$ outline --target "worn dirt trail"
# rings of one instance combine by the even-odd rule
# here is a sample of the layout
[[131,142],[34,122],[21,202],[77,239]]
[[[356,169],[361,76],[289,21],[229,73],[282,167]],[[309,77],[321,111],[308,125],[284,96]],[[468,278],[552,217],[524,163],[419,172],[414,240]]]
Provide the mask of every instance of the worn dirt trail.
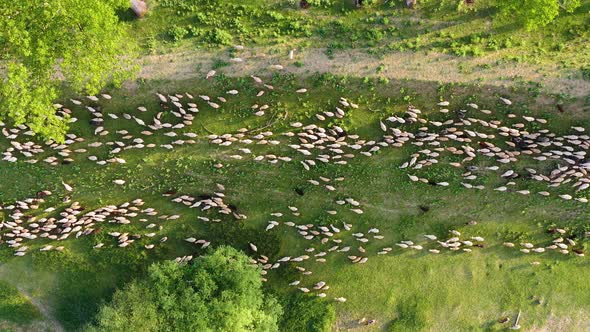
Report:
[[[286,71],[300,75],[310,75],[316,72],[364,77],[369,76],[383,76],[397,80],[401,79],[442,82],[469,83],[481,83],[487,85],[512,87],[517,84],[512,77],[518,77],[526,81],[534,81],[543,84],[546,93],[566,93],[576,97],[586,97],[590,92],[590,81],[584,80],[575,72],[552,67],[527,64],[495,64],[496,58],[486,56],[476,58],[430,53],[393,52],[380,59],[361,50],[337,51],[331,59],[326,56],[323,48],[313,48],[295,53],[295,59],[290,60],[286,52],[279,54],[267,54],[264,49],[248,49],[237,53],[244,61],[218,70],[230,76],[241,76],[253,74],[259,74],[273,64],[282,64]],[[175,79],[180,80],[204,76],[216,60],[230,61],[227,51],[212,52],[196,50],[162,55],[145,56],[141,61],[143,66],[139,77],[146,79]],[[296,61],[302,61],[303,67],[297,67],[292,64]],[[376,68],[381,65],[386,66],[380,73],[376,73]],[[481,69],[486,63],[492,65],[487,69]]]

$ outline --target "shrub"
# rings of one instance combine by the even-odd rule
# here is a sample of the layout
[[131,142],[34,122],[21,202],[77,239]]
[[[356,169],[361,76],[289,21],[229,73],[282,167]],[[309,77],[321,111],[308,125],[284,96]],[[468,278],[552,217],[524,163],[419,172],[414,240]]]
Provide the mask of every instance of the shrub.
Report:
[[168,36],[175,42],[176,42],[184,38],[189,32],[186,28],[181,27],[176,25],[171,27],[168,31]]
[[376,28],[371,28],[373,29],[368,29],[366,32],[366,37],[371,41],[378,41],[382,40],[385,36],[385,34],[380,29]]
[[369,6],[378,4],[378,0],[363,0],[362,4],[364,5],[362,6]]
[[228,32],[225,30],[216,28],[209,32],[208,39],[209,43],[216,45],[229,45],[231,44],[233,40],[233,36]]
[[500,19],[520,24],[525,26],[527,30],[533,30],[545,26],[551,22],[562,12],[571,13],[582,4],[579,0],[573,1],[567,1],[561,4],[559,1],[547,0],[522,1],[504,0],[499,0],[496,4],[499,10]]
[[151,264],[144,279],[134,281],[115,293],[110,304],[103,305],[96,318],[97,326],[88,326],[87,331],[230,331],[278,331],[278,323],[283,310],[274,297],[263,293],[259,270],[252,267],[247,255],[231,247],[221,246],[205,256],[201,256],[189,264],[180,264],[170,261]]
[[335,1],[333,0],[308,0],[308,3],[312,5],[314,7],[324,8],[328,8],[332,7],[335,3]]
[[308,295],[297,293],[289,297],[284,306],[285,308],[283,318],[280,327],[281,331],[316,332],[330,332],[333,325],[336,319],[336,313],[332,303],[328,303],[317,297],[313,297]]
[[382,76],[380,77],[379,77],[378,81],[380,84],[384,84],[385,85],[389,83],[391,81],[386,77]]

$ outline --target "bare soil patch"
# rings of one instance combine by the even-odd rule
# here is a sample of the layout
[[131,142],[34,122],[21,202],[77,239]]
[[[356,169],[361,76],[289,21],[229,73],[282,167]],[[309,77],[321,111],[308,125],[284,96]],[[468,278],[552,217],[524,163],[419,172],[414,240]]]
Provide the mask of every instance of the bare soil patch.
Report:
[[[229,66],[217,70],[229,76],[241,76],[254,74],[269,69],[270,65],[281,64],[284,71],[305,76],[316,72],[365,77],[383,76],[391,79],[433,81],[461,83],[480,83],[488,85],[509,87],[516,86],[518,81],[531,81],[542,83],[544,92],[549,93],[565,93],[578,98],[585,98],[590,90],[590,81],[584,80],[571,70],[560,69],[553,65],[536,65],[520,63],[495,64],[496,59],[492,57],[459,57],[443,54],[430,53],[426,54],[406,52],[393,52],[380,58],[368,54],[361,50],[338,51],[330,59],[322,48],[314,48],[295,53],[294,59],[289,59],[288,52],[277,54],[269,54],[266,49],[245,49],[237,54],[244,62],[234,62]],[[212,67],[216,60],[231,61],[226,51],[189,51],[185,52],[142,57],[142,69],[139,77],[146,79],[166,79],[181,80],[204,76]],[[303,65],[299,67],[293,65],[295,61],[300,61]],[[380,66],[383,68],[378,74],[376,69]]]

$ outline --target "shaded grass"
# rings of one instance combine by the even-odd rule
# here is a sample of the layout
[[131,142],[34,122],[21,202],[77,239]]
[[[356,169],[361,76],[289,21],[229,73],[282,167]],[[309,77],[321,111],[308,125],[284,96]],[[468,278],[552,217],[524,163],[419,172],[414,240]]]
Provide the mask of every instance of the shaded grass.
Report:
[[10,322],[24,325],[29,324],[36,320],[42,318],[40,313],[29,300],[29,299],[19,292],[15,287],[10,284],[0,280],[0,321],[8,321]]
[[530,32],[512,21],[499,19],[496,14],[495,1],[477,1],[476,5],[457,8],[457,2],[431,1],[421,4],[417,10],[409,10],[403,7],[400,2],[384,2],[358,10],[350,6],[351,1],[335,1],[332,7],[300,10],[284,1],[228,1],[224,0],[195,2],[183,0],[154,0],[151,4],[153,8],[145,19],[130,22],[130,28],[143,45],[143,49],[152,53],[165,53],[175,49],[187,49],[217,47],[220,43],[212,31],[223,30],[230,34],[234,44],[242,43],[272,48],[297,48],[324,47],[328,56],[345,49],[366,49],[369,53],[382,54],[398,51],[446,53],[461,57],[487,57],[486,63],[492,66],[525,62],[552,65],[579,71],[586,63],[588,50],[588,33],[587,14],[590,7],[590,1],[585,0],[574,13],[562,13],[546,27]]

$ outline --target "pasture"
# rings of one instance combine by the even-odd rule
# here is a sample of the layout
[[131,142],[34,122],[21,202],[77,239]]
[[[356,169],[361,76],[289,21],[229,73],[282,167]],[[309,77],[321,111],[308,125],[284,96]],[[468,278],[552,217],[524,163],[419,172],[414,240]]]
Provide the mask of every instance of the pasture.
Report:
[[[399,169],[410,155],[421,149],[417,146],[385,147],[369,156],[355,155],[346,165],[320,162],[306,171],[299,162],[304,158],[287,145],[285,133],[293,131],[293,122],[343,127],[349,135],[356,134],[365,140],[380,140],[383,133],[378,122],[392,115],[403,116],[411,103],[431,122],[455,116],[439,113],[439,101],[448,101],[453,112],[474,102],[500,119],[510,113],[545,118],[551,130],[564,135],[585,122],[586,114],[568,118],[540,104],[527,91],[514,91],[509,95],[495,87],[460,85],[440,85],[426,82],[365,80],[321,74],[304,79],[281,73],[261,75],[262,80],[274,87],[261,97],[255,97],[260,88],[250,77],[231,78],[219,73],[208,80],[146,82],[131,93],[123,91],[112,92],[112,99],[93,101],[82,98],[83,106],[62,100],[77,119],[70,132],[87,141],[73,143],[68,150],[86,147],[92,142],[123,141],[122,136],[140,137],[157,145],[153,148],[131,149],[115,153],[107,145],[70,155],[74,162],[52,166],[42,159],[55,154],[48,148],[35,164],[2,161],[0,191],[3,207],[48,189],[51,193],[32,215],[47,218],[77,201],[88,211],[108,205],[119,205],[139,198],[162,215],[180,217],[167,220],[152,215],[142,222],[100,224],[100,232],[61,241],[37,240],[26,243],[29,252],[24,257],[13,257],[14,250],[2,245],[0,278],[50,306],[52,315],[67,330],[79,329],[90,322],[100,303],[108,300],[116,287],[143,274],[149,262],[207,252],[185,238],[207,239],[212,245],[231,244],[255,257],[266,255],[271,263],[284,256],[296,257],[312,246],[318,251],[326,251],[333,245],[303,239],[294,229],[282,224],[266,231],[269,220],[319,226],[351,224],[354,232],[365,233],[375,227],[383,238],[361,243],[347,233],[333,235],[351,248],[349,253],[331,252],[324,263],[312,258],[299,263],[289,262],[267,272],[268,290],[286,296],[298,289],[287,284],[299,279],[308,288],[322,280],[330,286],[326,301],[345,296],[346,303],[336,303],[339,328],[356,327],[360,317],[376,319],[375,327],[397,330],[502,330],[511,325],[498,323],[499,318],[512,317],[522,310],[521,325],[528,329],[557,326],[572,330],[583,329],[589,308],[588,258],[552,252],[523,254],[518,249],[520,242],[545,246],[558,236],[547,231],[554,228],[564,228],[579,248],[587,248],[587,203],[533,194],[547,187],[525,177],[517,178],[518,188],[532,190],[530,195],[492,190],[506,181],[493,172],[478,171],[477,183],[486,186],[484,190],[466,189],[460,183],[465,169],[444,165],[453,157],[441,157],[441,163],[421,170]],[[199,110],[191,124],[177,132],[198,134],[193,144],[178,145],[170,150],[161,147],[179,138],[160,135],[146,136],[140,133],[146,128],[122,116],[126,112],[147,122],[161,111],[163,121],[175,122],[170,103],[161,104],[155,93],[167,95],[190,93]],[[233,158],[242,144],[220,146],[207,136],[238,132],[247,127],[249,136],[269,130],[280,144],[248,144],[251,154],[241,159]],[[248,219],[238,219],[212,209],[203,211],[170,201],[181,195],[204,197],[219,191],[217,184],[224,185],[223,201]],[[438,255],[425,250],[431,247],[424,235],[433,234],[442,239],[450,236],[449,230],[459,231],[464,238],[485,237],[484,245],[469,252],[442,250]],[[341,96],[359,106],[347,109],[345,117],[321,121],[313,115],[338,107]],[[90,125],[91,115],[84,105],[101,111],[107,135],[95,135],[96,126]],[[527,159],[501,168],[548,170],[549,164]],[[120,247],[109,231],[144,235],[127,247]],[[363,214],[352,213],[351,209],[334,202],[349,197],[360,203]],[[414,173],[436,182],[449,181],[448,187],[409,181],[407,176]],[[227,98],[219,109],[208,106],[198,95]],[[91,154],[105,160],[117,156],[126,162],[100,165],[88,159]],[[424,250],[406,250],[394,245],[403,240],[423,244]],[[257,103],[271,106],[263,116],[255,116],[250,105]],[[272,163],[273,158],[256,161],[251,158],[271,154],[294,159]],[[145,237],[147,223],[160,225],[155,239]],[[483,167],[495,164],[493,159],[478,156],[471,164]],[[328,178],[334,190],[312,184],[307,180]],[[346,256],[361,254],[369,259],[365,264],[352,264]],[[10,322],[23,323],[30,314],[4,318]],[[38,251],[49,244],[64,246],[63,250]],[[513,100],[509,107],[498,99],[500,95]],[[303,275],[296,268],[301,266],[314,274]],[[385,247],[394,247],[388,254],[376,254]],[[507,248],[501,243],[516,242],[517,248]],[[8,139],[2,138],[3,150],[8,148]],[[65,190],[63,182],[73,187],[72,193]],[[226,94],[231,88],[240,92],[236,95]],[[157,245],[149,251],[145,247],[149,242]],[[42,212],[49,207],[57,207],[55,212]],[[119,178],[126,182],[122,185],[112,183]],[[297,216],[287,207],[297,207]],[[294,92],[305,86],[306,93]],[[168,237],[164,244],[155,240]],[[283,213],[281,219],[270,213]],[[136,110],[144,105],[146,112]],[[571,192],[561,187],[560,193]]]
[[312,311],[337,314],[332,331],[509,331],[517,324],[525,331],[590,331],[590,210],[589,206],[590,90],[589,0],[571,12],[563,12],[543,28],[532,31],[498,14],[498,1],[419,1],[417,9],[409,9],[400,1],[368,1],[359,9],[351,1],[311,0],[312,6],[303,10],[295,0],[149,0],[147,17],[138,20],[129,9],[115,13],[129,37],[139,77],[118,87],[110,85],[94,96],[79,95],[68,82],[62,82],[54,109],[70,126],[64,142],[43,141],[24,125],[14,127],[9,120],[0,123],[0,331],[83,331],[96,322],[98,310],[131,281],[145,278],[150,264],[172,259],[182,265],[225,244],[246,252],[260,271],[265,293],[277,297],[285,312],[279,330],[289,332]]

